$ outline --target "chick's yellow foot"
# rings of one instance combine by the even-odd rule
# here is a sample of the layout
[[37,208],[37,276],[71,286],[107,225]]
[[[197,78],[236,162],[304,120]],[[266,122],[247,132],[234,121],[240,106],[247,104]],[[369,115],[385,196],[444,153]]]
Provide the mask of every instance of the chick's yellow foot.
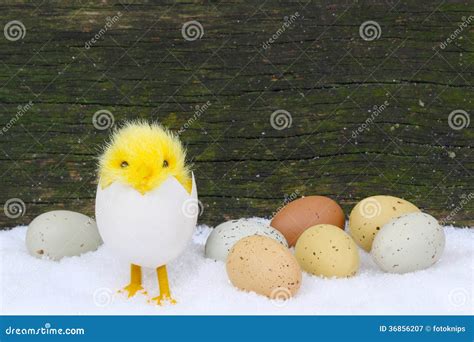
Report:
[[135,294],[139,292],[143,294],[147,294],[147,292],[146,292],[141,284],[133,283],[131,283],[117,292],[121,293],[125,293],[126,294],[128,298],[135,296]]
[[168,279],[166,267],[164,264],[163,266],[161,266],[156,269],[157,273],[158,282],[160,291],[160,295],[151,299],[151,301],[156,303],[157,305],[161,305],[165,303],[166,302],[168,302],[172,304],[176,304],[176,300],[175,300],[171,297]]
[[154,303],[161,306],[162,305],[166,303],[175,304],[177,303],[175,299],[174,299],[169,295],[161,294],[158,296],[153,298],[148,302]]
[[119,290],[119,293],[126,293],[128,297],[129,298],[134,296],[137,292],[142,292],[140,293],[146,294],[146,292],[142,286],[142,274],[141,267],[137,265],[131,264],[131,280],[130,284],[121,290]]

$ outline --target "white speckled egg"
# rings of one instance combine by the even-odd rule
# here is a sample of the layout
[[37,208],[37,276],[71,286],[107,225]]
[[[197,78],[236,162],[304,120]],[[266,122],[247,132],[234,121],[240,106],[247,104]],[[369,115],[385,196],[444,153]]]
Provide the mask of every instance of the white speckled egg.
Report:
[[243,238],[254,235],[266,236],[275,240],[287,248],[288,244],[282,233],[272,227],[266,222],[253,219],[240,219],[225,222],[215,227],[206,242],[205,251],[205,256],[209,258],[226,262],[229,251],[237,242]]
[[424,269],[429,267],[436,263],[440,258],[443,252],[445,244],[445,236],[444,231],[436,219],[426,213],[417,212],[406,214],[385,224],[375,238],[373,244],[371,254],[377,265],[384,271],[394,273],[406,273]]
[[76,256],[86,252],[95,250],[102,244],[102,240],[99,234],[97,226],[94,220],[85,215],[75,212],[63,210],[57,210],[42,214],[34,219],[30,224],[27,231],[26,240],[26,245],[30,254],[36,257],[40,258],[44,256],[54,260],[58,260],[66,256]]

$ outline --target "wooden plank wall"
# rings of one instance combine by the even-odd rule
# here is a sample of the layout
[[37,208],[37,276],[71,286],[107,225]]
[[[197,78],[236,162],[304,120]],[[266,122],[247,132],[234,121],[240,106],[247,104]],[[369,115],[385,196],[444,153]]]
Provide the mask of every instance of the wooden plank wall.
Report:
[[5,34],[0,37],[0,203],[12,204],[12,198],[24,201],[24,213],[0,212],[0,226],[5,228],[25,223],[44,211],[65,208],[93,215],[96,184],[95,176],[97,151],[110,132],[108,117],[117,128],[125,119],[142,118],[159,121],[181,135],[194,166],[203,210],[200,223],[216,224],[226,219],[253,216],[270,216],[286,199],[313,194],[332,196],[349,212],[354,203],[369,195],[389,194],[405,198],[439,218],[460,226],[473,224],[473,123],[468,122],[473,111],[474,39],[474,3],[470,1],[399,1],[360,2],[342,1],[320,2],[295,1],[241,2],[243,1],[163,1],[62,1],[58,3],[11,1],[0,4],[0,24]]

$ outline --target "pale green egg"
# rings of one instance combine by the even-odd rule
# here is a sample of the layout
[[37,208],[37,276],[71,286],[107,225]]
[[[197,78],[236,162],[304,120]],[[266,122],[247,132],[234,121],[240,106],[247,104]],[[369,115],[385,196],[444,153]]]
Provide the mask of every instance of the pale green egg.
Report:
[[96,250],[102,244],[102,240],[99,234],[97,226],[94,220],[85,215],[75,212],[62,210],[48,212],[40,215],[33,220],[28,227],[26,238],[26,245],[30,254],[36,257],[41,258],[45,257],[54,260],[59,260],[64,257],[71,256],[77,256],[87,252]]

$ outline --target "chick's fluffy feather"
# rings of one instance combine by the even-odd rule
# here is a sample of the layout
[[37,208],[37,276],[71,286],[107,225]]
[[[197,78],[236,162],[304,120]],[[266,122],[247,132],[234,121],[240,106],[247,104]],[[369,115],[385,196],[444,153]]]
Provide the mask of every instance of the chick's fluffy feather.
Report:
[[110,142],[106,146],[104,151],[99,160],[99,183],[103,189],[117,181],[131,186],[143,194],[157,187],[170,176],[175,177],[190,194],[193,183],[185,160],[186,154],[179,138],[157,123],[150,124],[142,121],[128,123],[122,128],[114,132]]

